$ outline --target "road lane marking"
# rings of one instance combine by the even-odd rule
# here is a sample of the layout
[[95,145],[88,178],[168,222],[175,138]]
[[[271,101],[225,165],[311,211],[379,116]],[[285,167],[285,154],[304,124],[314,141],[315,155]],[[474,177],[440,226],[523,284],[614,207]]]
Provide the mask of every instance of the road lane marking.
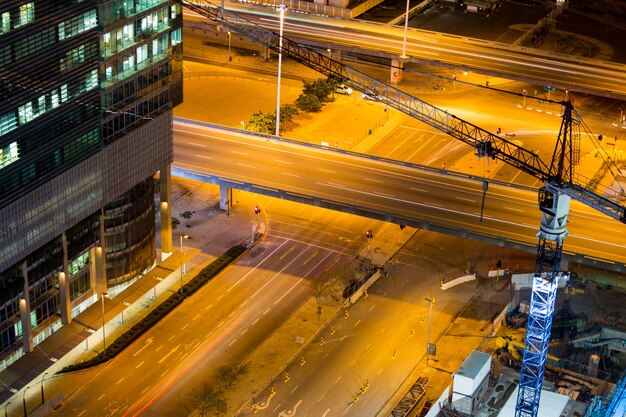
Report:
[[522,213],[523,211],[524,210],[509,207],[505,206],[504,207],[505,209],[513,211]]
[[354,325],[355,328],[361,321],[360,318]]
[[143,365],[145,361],[142,361],[136,366],[136,370],[137,369]]
[[270,308],[269,307],[266,311],[265,309],[265,312],[262,314],[265,315],[270,311]]
[[465,198],[461,197],[455,196],[456,199],[466,201],[475,203],[476,201],[477,200]]
[[210,160],[214,159],[213,158],[209,156],[197,154],[196,154],[193,156],[200,158]]
[[369,310],[370,311],[376,306],[374,305],[372,305]]
[[201,147],[207,147],[207,145],[206,144],[202,144],[193,142],[187,142],[188,144]]
[[245,301],[241,303],[239,307],[241,308],[242,307],[246,305],[249,300],[250,299],[246,299]]
[[293,163],[289,161],[280,160],[276,159],[273,160],[276,162],[292,165]]
[[221,327],[224,323],[225,321],[226,320],[222,320],[218,325],[217,328]]
[[379,180],[366,177],[363,177],[364,180],[372,182],[381,183],[382,185],[383,181]]
[[298,387],[298,385],[296,385],[291,391],[290,393],[292,394]]
[[125,379],[125,378],[126,377],[123,377],[115,383],[118,385]]
[[230,287],[225,291],[228,293],[236,286],[242,281],[255,271],[256,269],[268,259],[285,244],[289,241],[287,240],[286,240],[264,258],[247,273],[244,275],[236,282]]
[[243,330],[240,335],[244,335],[248,330],[248,328],[247,328]]
[[327,185],[333,187],[342,188],[346,188],[346,185],[329,182],[325,184],[323,183],[316,182],[316,184],[321,185]]
[[291,246],[293,247],[290,247],[288,251],[279,257],[280,260],[282,260],[286,257],[294,250],[295,250],[295,246]]
[[101,394],[97,399],[98,400],[100,400],[105,397],[105,394]]
[[160,345],[155,351],[156,352],[158,352],[163,346],[164,345]]
[[319,252],[319,249],[308,258],[304,261],[302,265],[304,266],[315,257],[316,257]]
[[237,163],[238,166],[246,167],[247,168],[256,169],[256,167],[252,165],[247,164]]
[[327,417],[327,416],[331,410],[332,409],[327,409],[326,412],[321,416],[323,417]]
[[257,318],[252,324],[252,326],[256,324],[259,320],[259,318]]
[[185,324],[181,329],[181,331],[185,329],[187,326],[188,328],[189,323]]
[[[325,397],[326,393],[324,393],[318,400],[318,402],[321,402],[324,397]],[[326,415],[330,409],[329,410],[323,415]]]
[[391,198],[395,198],[395,196],[390,194],[387,194],[379,192],[372,192],[372,194],[378,195],[384,197]]
[[221,300],[224,296],[224,294],[221,294],[217,299],[217,301]]
[[244,156],[248,156],[248,153],[239,151],[231,150],[232,153]]
[[176,352],[181,345],[179,344],[173,348],[164,356],[158,361],[159,364],[163,363],[170,355]]
[[287,176],[298,178],[300,178],[300,176],[296,174],[284,172],[283,172],[280,174]]
[[146,386],[141,392],[140,394],[144,394],[149,388],[150,390],[150,386]]
[[412,187],[411,187],[408,189],[415,191],[426,193],[428,193],[428,191],[426,190],[421,189]]
[[229,345],[230,346],[236,342],[237,340],[237,338],[236,338],[230,342]]
[[335,384],[337,384],[342,377],[341,375],[335,380]]
[[198,314],[191,320],[194,321],[201,316],[199,315],[201,314]]
[[332,174],[336,174],[336,171],[334,171],[326,169],[318,168],[319,171],[328,173]]
[[[300,284],[300,282],[307,278],[309,274],[313,271],[333,253],[331,252],[330,252],[324,257],[315,265],[301,278],[274,303],[275,305],[279,302],[291,292],[296,286]],[[296,257],[292,262],[295,261]]]
[[79,417],[86,413],[87,410],[83,410],[78,416]]
[[170,336],[170,338],[168,338],[168,341],[172,341],[176,336],[177,335],[174,335]]

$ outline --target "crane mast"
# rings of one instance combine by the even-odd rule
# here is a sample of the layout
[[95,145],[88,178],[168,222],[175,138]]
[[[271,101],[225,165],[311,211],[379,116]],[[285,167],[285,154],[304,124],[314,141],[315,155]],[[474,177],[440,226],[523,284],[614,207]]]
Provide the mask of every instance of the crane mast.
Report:
[[536,417],[538,412],[559,277],[563,242],[568,233],[567,224],[571,198],[578,200],[626,224],[626,208],[618,202],[597,194],[572,181],[572,165],[577,162],[578,150],[576,142],[572,142],[572,105],[570,101],[561,103],[564,107],[562,123],[550,166],[546,165],[536,154],[464,120],[318,52],[307,48],[258,25],[237,14],[217,6],[206,0],[174,0],[184,6],[226,27],[323,74],[330,78],[343,82],[354,89],[371,95],[378,100],[473,147],[477,155],[498,159],[543,181],[544,185],[539,191],[539,206],[542,216],[538,238],[537,253],[530,306],[515,417]]

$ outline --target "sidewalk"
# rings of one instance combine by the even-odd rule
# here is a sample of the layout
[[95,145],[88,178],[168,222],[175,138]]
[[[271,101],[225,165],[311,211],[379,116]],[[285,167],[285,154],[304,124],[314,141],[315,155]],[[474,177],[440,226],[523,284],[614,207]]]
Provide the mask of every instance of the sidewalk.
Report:
[[[183,277],[184,283],[191,279],[206,266],[232,246],[242,241],[250,235],[250,218],[247,208],[249,196],[239,196],[240,207],[235,206],[229,215],[214,207],[218,200],[218,193],[208,185],[187,182],[181,186],[182,181],[174,180],[173,185],[173,213],[176,218],[185,210],[199,210],[198,203],[209,207],[204,213],[198,212],[188,221],[182,219],[178,229],[174,231],[174,250],[166,260],[157,262],[155,267],[114,298],[105,298],[104,309],[105,333],[107,345],[144,317],[171,294],[179,289],[181,284],[181,254],[178,242],[181,232],[190,236],[184,242],[182,259],[186,267],[186,273]],[[17,410],[22,410],[21,398],[25,387],[31,388],[27,393],[26,399],[30,412],[38,401],[28,399],[41,395],[33,387],[41,384],[46,386],[46,398],[50,398],[54,388],[50,387],[54,374],[67,365],[85,360],[97,355],[102,349],[102,305],[94,295],[94,304],[73,319],[72,323],[64,326],[35,347],[33,352],[23,356],[0,374],[4,389],[1,394],[2,406],[7,406],[7,400],[11,400],[7,410],[10,416],[19,415]],[[63,391],[71,391],[66,377]],[[75,381],[79,386],[83,379],[79,378]],[[190,223],[192,227],[186,227],[185,223]]]

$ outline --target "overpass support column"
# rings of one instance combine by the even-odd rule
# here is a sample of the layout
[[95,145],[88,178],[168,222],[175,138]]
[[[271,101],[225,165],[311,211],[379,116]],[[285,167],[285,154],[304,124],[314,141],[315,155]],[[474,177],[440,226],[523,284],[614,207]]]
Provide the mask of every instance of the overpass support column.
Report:
[[233,206],[233,189],[224,185],[220,185],[220,210],[226,210],[229,215],[230,208]]
[[59,273],[58,277],[59,285],[60,303],[59,308],[60,308],[62,324],[68,324],[72,322],[71,310],[70,287],[70,278],[68,272],[68,261],[67,238],[66,234],[64,232],[62,235],[63,261],[63,271]]
[[160,169],[160,195],[161,231],[161,261],[165,260],[172,252],[172,221],[171,198],[171,164],[168,164]]
[[392,85],[396,85],[400,83],[402,79],[404,63],[399,59],[392,59],[391,61],[391,65],[390,82]]
[[265,62],[266,62],[270,59],[270,55],[271,51],[270,49],[264,46],[261,46],[259,50],[259,54],[261,59]]

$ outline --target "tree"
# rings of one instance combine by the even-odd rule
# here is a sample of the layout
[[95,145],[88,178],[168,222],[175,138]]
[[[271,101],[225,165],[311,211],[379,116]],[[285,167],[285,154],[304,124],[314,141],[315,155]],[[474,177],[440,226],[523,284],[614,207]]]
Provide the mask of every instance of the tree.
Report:
[[180,223],[179,219],[175,217],[172,216],[172,229],[176,229]]
[[[180,214],[181,217],[188,221],[189,221],[195,212],[196,211],[188,211],[188,210],[181,213]],[[187,223],[187,227],[190,227],[189,224],[190,223]]]
[[306,112],[318,112],[321,110],[322,104],[316,95],[310,94],[301,94],[296,101],[296,106],[300,109]]
[[261,111],[253,113],[253,114],[250,118],[247,125],[247,130],[267,134],[274,134],[276,127],[276,116],[275,112],[269,113],[264,113]]
[[334,82],[332,80],[326,79],[321,78],[314,81],[310,82],[303,81],[303,94],[316,96],[320,103],[323,103],[332,101],[332,94],[334,86]]
[[280,107],[280,116],[281,132],[283,128],[283,124],[290,122],[294,119],[292,118],[299,113],[298,108],[293,105],[289,104],[286,104]]
[[211,410],[218,410],[220,404],[223,400],[223,394],[222,390],[206,382],[204,382],[199,386],[191,390],[187,395],[185,401],[182,402],[181,407],[185,409],[190,414],[196,411],[200,417],[204,417],[208,415]]
[[231,388],[239,377],[245,375],[249,369],[246,363],[240,367],[225,365],[218,368],[216,377],[219,382],[221,390],[225,390]]

